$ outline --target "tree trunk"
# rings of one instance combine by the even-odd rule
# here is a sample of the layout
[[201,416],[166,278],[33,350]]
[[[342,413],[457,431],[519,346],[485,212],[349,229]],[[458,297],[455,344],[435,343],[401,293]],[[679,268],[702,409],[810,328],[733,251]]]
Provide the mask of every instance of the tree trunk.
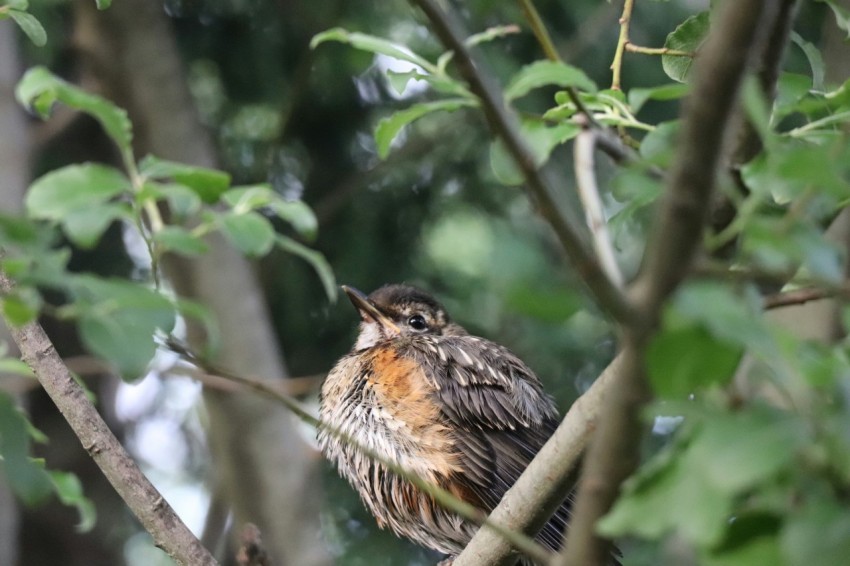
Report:
[[[235,531],[247,520],[258,525],[268,549],[278,565],[320,565],[330,562],[319,540],[318,510],[320,499],[315,452],[300,435],[294,419],[281,406],[250,394],[224,394],[207,391],[204,398],[209,412],[209,438],[215,474],[213,491],[223,493],[233,507]],[[98,14],[90,0],[79,0],[74,4],[77,21],[76,42],[90,58],[88,68],[108,96],[129,110],[136,132],[136,151],[140,155],[150,152],[167,159],[211,167],[216,161],[213,146],[196,118],[184,78],[173,33],[160,4],[141,0],[125,0]],[[219,239],[213,240],[209,254],[195,261],[169,261],[169,278],[181,295],[201,301],[213,311],[219,324],[223,346],[215,362],[242,374],[281,380],[287,373],[252,265]],[[190,340],[198,344],[198,330],[190,331]]]

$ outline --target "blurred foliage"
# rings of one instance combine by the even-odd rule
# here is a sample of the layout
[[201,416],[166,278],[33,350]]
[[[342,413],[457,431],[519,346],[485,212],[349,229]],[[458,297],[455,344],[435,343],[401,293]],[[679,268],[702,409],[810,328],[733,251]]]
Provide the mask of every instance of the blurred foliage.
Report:
[[[67,276],[66,265],[80,266],[55,244],[66,238],[80,249],[105,244],[113,219],[133,223],[147,202],[168,202],[175,222],[147,234],[151,249],[191,255],[204,253],[203,235],[218,229],[246,255],[265,255],[261,275],[292,374],[323,373],[352,344],[357,318],[351,308],[328,301],[335,279],[368,291],[385,283],[404,281],[432,290],[467,329],[511,347],[537,372],[564,411],[615,354],[613,330],[585,296],[547,228],[532,210],[504,148],[492,142],[477,108],[421,16],[399,0],[381,3],[166,0],[164,7],[174,24],[195,102],[204,123],[214,135],[225,174],[150,157],[139,161],[130,152],[130,126],[119,109],[56,78],[73,74],[65,2],[6,2],[15,21],[41,50],[25,47],[29,62],[50,65],[30,72],[18,96],[44,115],[57,100],[96,117],[124,157],[124,171],[101,165],[68,165],[67,156],[41,155],[40,176],[27,197],[31,216],[57,223],[56,231],[16,218],[0,218],[3,244],[14,253],[2,265],[23,284],[2,302],[5,315],[22,324],[45,306],[34,285],[49,285],[80,299],[57,314],[80,319],[86,345],[133,376],[143,373],[154,350],[153,331],[172,327],[177,314],[204,312],[133,283]],[[839,563],[847,548],[848,428],[846,343],[823,347],[793,339],[765,323],[755,285],[686,285],[670,305],[649,356],[649,373],[660,402],[649,413],[686,417],[678,432],[628,484],[626,496],[603,524],[608,533],[636,537],[629,563],[662,564],[671,533],[687,542],[704,564],[762,564]],[[577,111],[562,88],[576,85],[584,103],[600,120],[632,135],[644,164],[666,167],[673,156],[679,101],[685,94],[689,59],[626,54],[621,92],[608,90],[620,5],[591,0],[536,3],[565,64],[545,62],[517,4],[474,1],[458,6],[471,33],[493,30],[480,45],[481,53],[519,111],[538,158],[560,180],[559,206],[576,207],[571,159],[564,144],[579,131],[570,119]],[[818,48],[823,17],[833,14],[846,31],[848,15],[834,2],[804,3],[775,105],[770,107],[750,88],[744,102],[768,149],[741,171],[750,193],[739,202],[737,222],[706,240],[713,250],[740,239],[734,262],[771,273],[802,269],[803,280],[837,285],[845,252],[824,241],[822,227],[848,200],[848,143],[841,128],[850,113],[850,84],[826,85]],[[341,564],[430,564],[436,557],[377,528],[352,491],[328,469],[324,536]],[[637,269],[652,205],[661,187],[640,168],[616,170],[603,159],[598,172],[621,263],[628,275]],[[634,44],[689,50],[698,48],[708,23],[707,2],[638,2],[630,28]],[[742,412],[726,388],[745,349],[757,359],[755,374],[777,387],[794,411],[755,405]],[[29,470],[34,465],[19,413],[1,398],[0,417],[13,424],[13,463]],[[101,259],[123,275],[132,274],[125,259]],[[74,482],[56,482],[63,494],[73,502]],[[23,485],[19,493],[41,493],[41,487]],[[132,353],[121,347],[129,341],[140,347]]]

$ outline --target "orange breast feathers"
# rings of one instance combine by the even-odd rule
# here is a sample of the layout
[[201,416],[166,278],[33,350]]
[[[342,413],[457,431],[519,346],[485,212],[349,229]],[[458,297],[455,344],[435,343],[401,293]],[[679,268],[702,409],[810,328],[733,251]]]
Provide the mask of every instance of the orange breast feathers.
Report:
[[448,476],[460,470],[458,453],[449,429],[444,423],[440,408],[434,395],[434,389],[420,367],[411,359],[399,356],[392,348],[376,348],[371,359],[372,370],[368,384],[374,392],[378,401],[388,415],[400,425],[400,431],[408,434],[411,445],[418,446],[420,456],[430,462],[430,468],[439,475]]

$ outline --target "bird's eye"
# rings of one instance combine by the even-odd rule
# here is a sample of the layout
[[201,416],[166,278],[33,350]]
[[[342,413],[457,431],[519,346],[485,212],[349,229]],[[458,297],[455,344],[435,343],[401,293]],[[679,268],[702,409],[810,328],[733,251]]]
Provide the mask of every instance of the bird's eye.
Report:
[[407,322],[408,325],[415,330],[424,330],[428,327],[427,323],[425,319],[422,315],[417,314],[410,317]]

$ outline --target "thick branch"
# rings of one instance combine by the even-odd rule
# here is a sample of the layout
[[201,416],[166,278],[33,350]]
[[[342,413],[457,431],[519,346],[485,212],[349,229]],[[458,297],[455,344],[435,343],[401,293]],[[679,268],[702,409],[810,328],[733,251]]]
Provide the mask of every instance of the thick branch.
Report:
[[759,46],[760,36],[777,3],[771,0],[740,0],[724,4],[716,26],[696,65],[693,93],[684,110],[682,135],[678,145],[679,149],[641,272],[635,284],[633,298],[647,325],[626,327],[623,354],[623,368],[590,446],[579,486],[578,496],[566,543],[566,552],[555,563],[573,566],[607,565],[610,554],[610,544],[595,534],[595,523],[608,511],[616,498],[621,484],[634,470],[639,463],[640,409],[650,396],[645,377],[644,349],[654,330],[663,304],[685,276],[697,254],[718,169],[721,164],[725,142],[734,126],[733,122],[740,85],[752,55]]
[[[8,325],[13,338],[22,353],[22,358],[32,370],[87,451],[112,485],[153,538],[154,542],[180,564],[191,566],[216,565],[216,561],[185,525],[162,496],[144,475],[107,426],[61,359],[44,331],[36,321],[18,328]],[[12,281],[0,271],[0,292],[7,293],[12,290]]]
[[633,320],[633,312],[623,294],[607,277],[595,257],[588,251],[582,238],[560,211],[551,195],[551,184],[542,171],[538,169],[533,154],[521,135],[516,117],[505,105],[499,89],[491,81],[488,74],[481,72],[481,63],[474,60],[464,43],[465,34],[460,30],[456,19],[446,15],[435,0],[410,0],[422,9],[431,22],[434,30],[446,47],[453,50],[459,71],[479,99],[491,129],[502,139],[524,176],[527,188],[540,213],[553,228],[571,263],[601,308],[618,322],[627,322]]

